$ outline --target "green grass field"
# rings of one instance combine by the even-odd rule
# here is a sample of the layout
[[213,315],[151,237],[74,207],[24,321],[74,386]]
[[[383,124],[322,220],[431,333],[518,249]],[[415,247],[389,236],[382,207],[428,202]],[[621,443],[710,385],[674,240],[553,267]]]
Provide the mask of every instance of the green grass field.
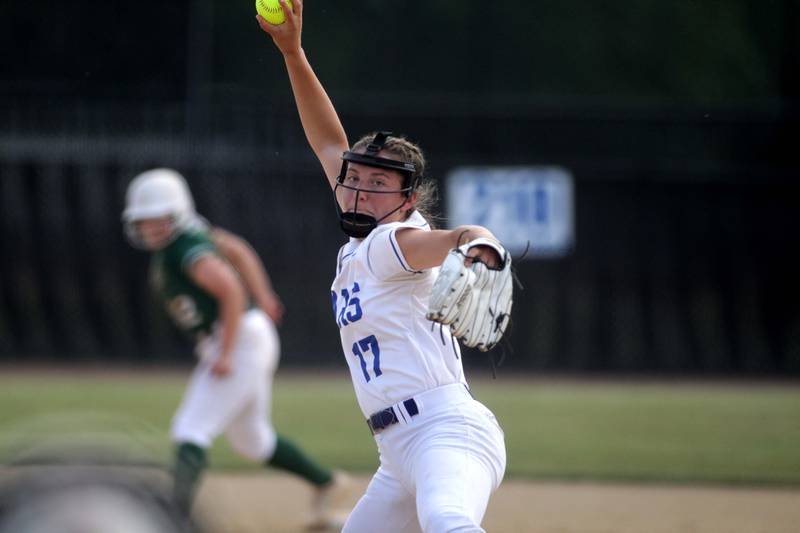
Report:
[[[505,430],[508,455],[508,478],[621,481],[800,485],[800,387],[793,385],[694,383],[630,383],[589,381],[525,380],[500,376],[497,380],[479,379],[471,381],[474,394],[494,411]],[[170,453],[167,431],[172,414],[179,401],[186,377],[173,373],[162,375],[87,374],[21,373],[4,371],[0,378],[0,450],[12,448],[24,434],[29,441],[49,439],[49,433],[91,431],[83,425],[114,432],[124,439],[144,443],[159,460],[168,461]],[[378,462],[374,444],[360,415],[350,383],[343,375],[305,376],[278,373],[272,408],[276,427],[326,464],[366,473],[373,471]],[[219,439],[210,455],[213,468],[243,468],[250,465],[233,454],[223,439]]]

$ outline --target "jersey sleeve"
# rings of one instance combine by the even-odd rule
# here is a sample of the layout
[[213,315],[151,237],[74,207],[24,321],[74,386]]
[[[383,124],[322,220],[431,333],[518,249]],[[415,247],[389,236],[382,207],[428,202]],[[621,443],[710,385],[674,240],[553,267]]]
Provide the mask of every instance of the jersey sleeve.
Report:
[[379,232],[370,238],[366,245],[367,265],[373,275],[382,280],[412,278],[421,273],[421,271],[414,270],[409,264],[402,252],[396,238],[397,229],[414,226],[397,225]]
[[201,233],[188,233],[180,236],[173,245],[170,250],[169,259],[174,266],[186,273],[193,263],[205,255],[216,254],[216,249],[208,237]]

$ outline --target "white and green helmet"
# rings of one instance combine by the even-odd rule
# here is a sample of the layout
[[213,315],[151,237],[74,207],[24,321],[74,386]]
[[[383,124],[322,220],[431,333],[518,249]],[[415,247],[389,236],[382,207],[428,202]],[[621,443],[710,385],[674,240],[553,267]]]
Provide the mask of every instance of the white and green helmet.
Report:
[[122,219],[128,240],[135,246],[140,248],[144,247],[135,223],[142,220],[165,217],[170,217],[173,221],[173,238],[181,231],[197,225],[203,220],[196,213],[193,199],[186,180],[181,174],[174,170],[166,168],[156,168],[142,173],[136,176],[129,185],[126,194],[126,205],[122,215]]

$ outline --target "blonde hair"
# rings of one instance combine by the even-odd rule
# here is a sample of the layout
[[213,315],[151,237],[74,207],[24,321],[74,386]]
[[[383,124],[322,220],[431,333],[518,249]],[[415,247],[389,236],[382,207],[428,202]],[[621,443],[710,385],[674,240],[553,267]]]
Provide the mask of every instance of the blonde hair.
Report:
[[[406,217],[410,216],[413,211],[419,212],[433,228],[438,217],[435,213],[438,201],[438,192],[436,182],[428,178],[425,173],[426,160],[421,148],[415,143],[402,136],[390,135],[381,149],[395,156],[391,158],[415,165],[416,170],[414,178],[418,178],[417,186],[412,192],[416,194],[416,200],[412,209],[407,210]],[[373,140],[377,132],[373,132],[363,136],[352,145],[351,152],[364,153],[368,144]]]

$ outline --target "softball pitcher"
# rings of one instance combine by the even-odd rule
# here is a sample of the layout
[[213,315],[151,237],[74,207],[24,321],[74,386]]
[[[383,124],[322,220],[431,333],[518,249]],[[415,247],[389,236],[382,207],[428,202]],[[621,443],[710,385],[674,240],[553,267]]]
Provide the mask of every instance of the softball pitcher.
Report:
[[335,196],[342,230],[350,239],[339,251],[331,294],[333,311],[359,405],[380,452],[380,465],[343,529],[347,532],[478,532],[492,491],[499,487],[506,467],[504,436],[493,414],[471,396],[464,374],[457,337],[465,344],[485,350],[497,344],[506,327],[511,306],[510,256],[485,227],[465,226],[449,231],[432,229],[419,208],[429,200],[432,186],[424,178],[425,159],[418,146],[404,138],[384,132],[365,136],[350,148],[336,111],[305,56],[301,43],[303,1],[294,0],[294,12],[281,0],[287,21],[276,27],[258,17],[259,26],[270,35],[283,56],[306,137],[322,165]]
[[235,450],[245,458],[294,473],[316,487],[309,528],[327,527],[334,519],[329,504],[334,495],[340,496],[346,482],[344,475],[319,466],[290,441],[276,432],[270,421],[272,379],[279,360],[279,341],[274,322],[281,319],[282,307],[274,293],[260,259],[246,241],[221,229],[209,229],[206,221],[197,215],[188,185],[182,176],[173,170],[160,168],[141,173],[129,185],[122,217],[126,234],[132,245],[152,252],[150,281],[175,324],[195,341],[195,352],[199,360],[193,372],[182,402],[173,419],[171,433],[177,447],[174,470],[174,499],[181,509],[188,514],[195,488],[206,465],[206,450],[220,433],[224,433]]

